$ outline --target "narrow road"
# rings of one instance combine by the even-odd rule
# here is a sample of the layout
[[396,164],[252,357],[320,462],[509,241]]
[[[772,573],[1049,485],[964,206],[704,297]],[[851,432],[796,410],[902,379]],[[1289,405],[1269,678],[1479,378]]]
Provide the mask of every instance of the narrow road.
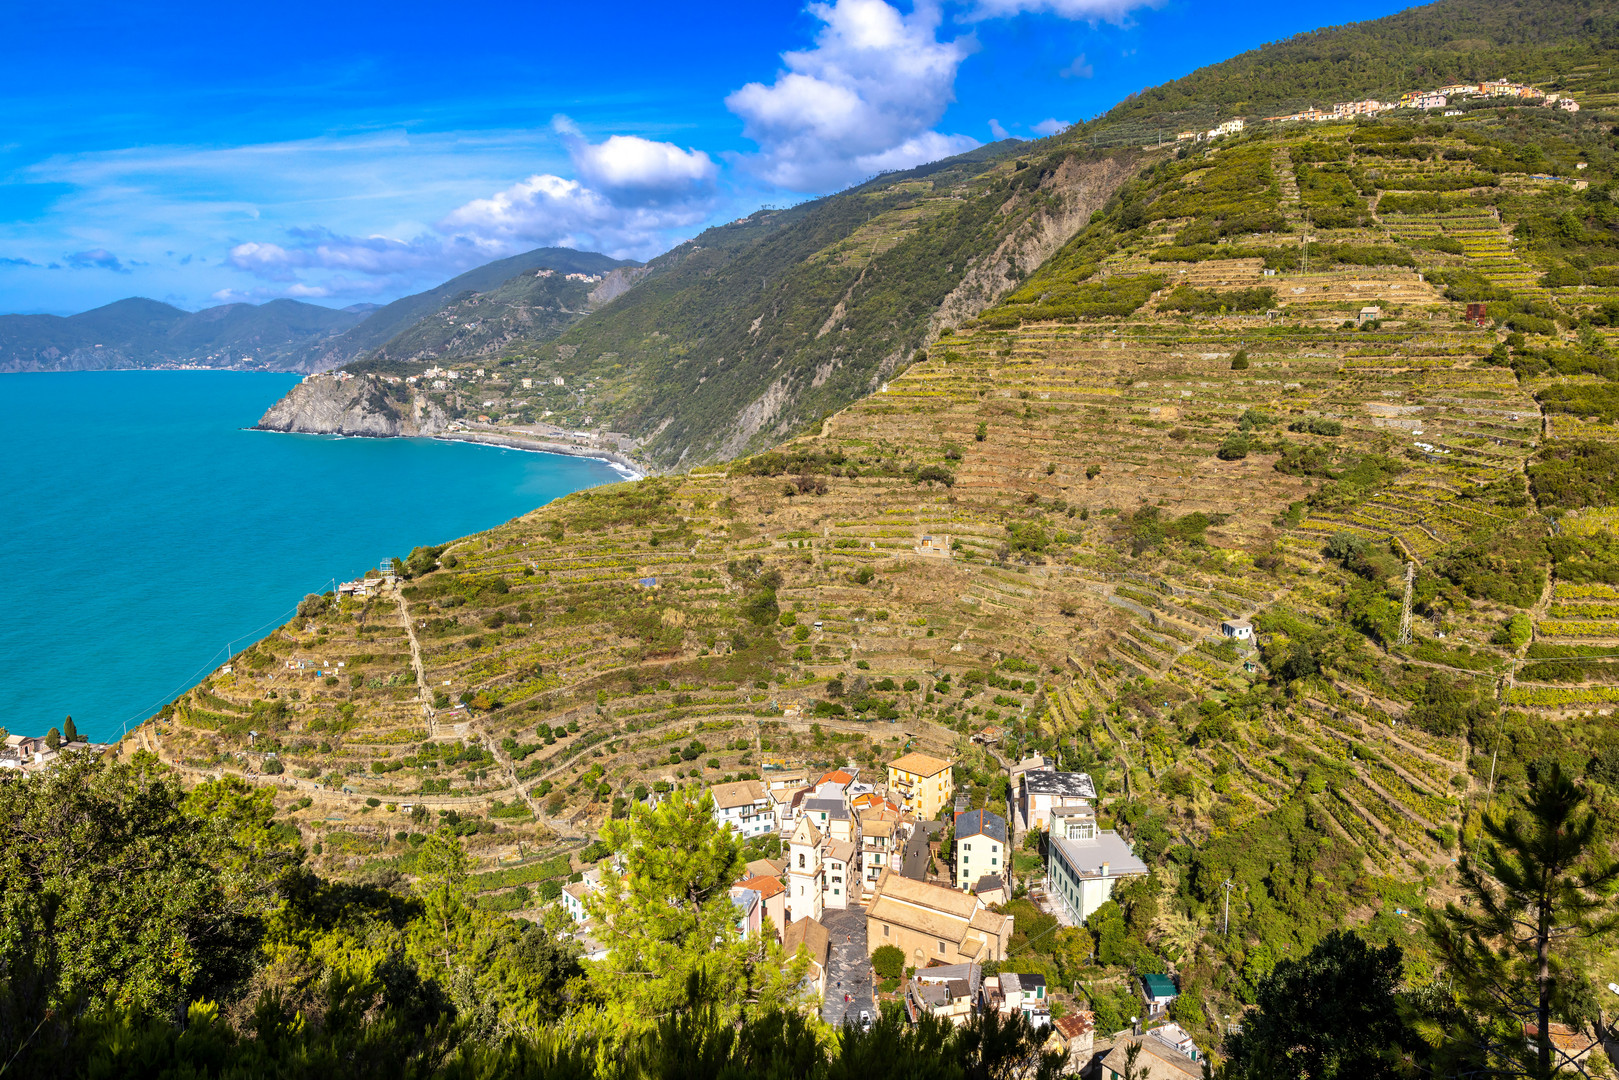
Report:
[[877,1014],[873,973],[867,949],[865,910],[857,906],[842,910],[826,910],[822,920],[829,934],[827,988],[822,1009],[822,1019],[836,1028],[846,1021],[856,1024],[862,1011],[868,1011],[874,1019]]

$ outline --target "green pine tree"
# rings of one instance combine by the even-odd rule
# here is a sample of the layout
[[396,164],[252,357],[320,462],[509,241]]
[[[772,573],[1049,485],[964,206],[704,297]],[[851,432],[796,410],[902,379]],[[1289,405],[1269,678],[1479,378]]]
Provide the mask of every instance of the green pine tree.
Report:
[[[1525,1039],[1528,1031],[1546,1032],[1555,1021],[1589,1032],[1595,1009],[1579,955],[1597,939],[1619,930],[1619,913],[1614,894],[1619,882],[1619,864],[1606,856],[1586,794],[1554,764],[1542,771],[1504,822],[1485,820],[1486,838],[1476,858],[1464,856],[1459,869],[1469,904],[1449,904],[1443,914],[1429,913],[1428,929],[1454,980],[1461,1010],[1448,1013],[1450,1051],[1496,1075],[1548,1080],[1573,1064],[1573,1054],[1554,1046],[1550,1038]],[[1595,1046],[1594,1033],[1577,1040]]]

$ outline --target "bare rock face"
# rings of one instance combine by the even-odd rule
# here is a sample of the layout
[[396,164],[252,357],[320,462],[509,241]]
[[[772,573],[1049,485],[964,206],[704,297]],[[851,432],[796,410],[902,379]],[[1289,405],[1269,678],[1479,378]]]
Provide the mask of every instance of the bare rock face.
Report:
[[447,427],[448,418],[441,409],[402,390],[403,400],[392,396],[391,388],[372,376],[346,378],[318,375],[305,379],[266,412],[255,427],[272,431],[378,437],[429,435],[440,433]]

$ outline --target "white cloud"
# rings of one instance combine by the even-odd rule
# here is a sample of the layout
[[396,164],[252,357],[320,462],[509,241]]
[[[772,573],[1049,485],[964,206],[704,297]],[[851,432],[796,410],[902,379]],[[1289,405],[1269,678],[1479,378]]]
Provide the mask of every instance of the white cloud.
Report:
[[759,145],[759,153],[740,158],[746,167],[771,184],[795,191],[820,191],[838,187],[881,170],[908,167],[974,148],[978,141],[964,135],[947,135],[931,130],[954,99],[954,76],[970,50],[970,40],[940,41],[937,36],[940,19],[937,7],[921,2],[908,17],[882,0],[840,0],[810,5],[809,11],[824,23],[813,49],[783,53],[784,67],[772,85],[750,82],[727,97],[726,105],[744,121],[744,135]]
[[970,21],[1010,17],[1022,14],[1049,14],[1068,19],[1094,22],[1100,20],[1123,23],[1129,11],[1142,7],[1153,8],[1159,7],[1163,0],[978,0],[974,7],[963,17]]
[[1072,122],[1049,118],[1031,126],[1031,130],[1042,136],[1053,136],[1070,127]]
[[1009,137],[1009,132],[997,119],[991,118],[988,123],[991,134],[996,140],[1001,140]]
[[658,142],[636,136],[614,135],[597,144],[590,143],[567,117],[558,115],[552,126],[563,135],[576,171],[584,182],[608,194],[614,202],[625,204],[658,204],[690,202],[711,194],[719,169],[707,153],[694,149],[683,150],[672,143]]
[[1086,54],[1082,53],[1076,57],[1074,61],[1059,71],[1059,76],[1066,79],[1074,78],[1081,79],[1091,79],[1094,75],[1094,67],[1087,59]]

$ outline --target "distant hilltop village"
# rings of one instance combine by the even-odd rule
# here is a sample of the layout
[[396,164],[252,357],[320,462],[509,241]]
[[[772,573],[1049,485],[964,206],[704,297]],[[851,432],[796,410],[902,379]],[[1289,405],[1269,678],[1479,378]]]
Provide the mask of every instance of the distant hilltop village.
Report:
[[[1443,109],[1463,98],[1512,98],[1572,112],[1580,110],[1578,101],[1558,93],[1548,93],[1532,86],[1499,79],[1479,83],[1453,84],[1433,90],[1415,90],[1404,92],[1397,101],[1387,102],[1370,99],[1337,103],[1328,111],[1312,107],[1296,113],[1267,117],[1265,121],[1274,123],[1339,121],[1365,115],[1374,115],[1402,108],[1422,109]],[[1200,141],[1240,132],[1246,127],[1246,118],[1234,118],[1204,132],[1184,131],[1177,134],[1177,141]]]

